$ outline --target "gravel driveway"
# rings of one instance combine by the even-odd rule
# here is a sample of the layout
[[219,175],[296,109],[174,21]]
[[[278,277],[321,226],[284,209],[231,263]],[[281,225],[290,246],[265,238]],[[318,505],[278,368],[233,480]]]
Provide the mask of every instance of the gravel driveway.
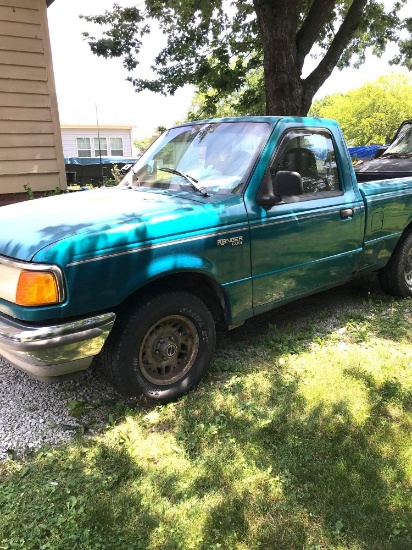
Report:
[[[47,384],[32,379],[25,374],[13,368],[0,358],[0,460],[32,450],[37,450],[43,445],[67,442],[80,432],[95,433],[108,424],[108,408],[120,397],[96,369],[90,369],[78,379],[59,383]],[[78,419],[71,414],[73,409],[82,407],[84,411]]]

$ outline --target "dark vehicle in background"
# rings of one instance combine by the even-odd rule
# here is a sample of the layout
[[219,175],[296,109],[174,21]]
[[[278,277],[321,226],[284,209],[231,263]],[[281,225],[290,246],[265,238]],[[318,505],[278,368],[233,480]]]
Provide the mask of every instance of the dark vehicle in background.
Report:
[[402,177],[407,177],[412,175],[412,120],[404,120],[396,132],[392,143],[385,149],[378,149],[376,156],[378,157],[366,162],[360,160],[355,167],[355,171],[358,182],[363,182]]

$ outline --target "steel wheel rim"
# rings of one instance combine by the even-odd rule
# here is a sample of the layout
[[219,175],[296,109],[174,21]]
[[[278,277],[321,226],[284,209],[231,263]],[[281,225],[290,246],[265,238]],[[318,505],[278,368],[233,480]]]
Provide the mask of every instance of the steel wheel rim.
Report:
[[412,248],[407,252],[406,262],[404,270],[404,276],[406,284],[410,287],[412,287]]
[[195,326],[188,318],[177,315],[173,315],[161,319],[152,325],[145,335],[140,348],[139,363],[141,371],[146,380],[156,385],[169,385],[183,378],[191,370],[199,349],[199,337]]

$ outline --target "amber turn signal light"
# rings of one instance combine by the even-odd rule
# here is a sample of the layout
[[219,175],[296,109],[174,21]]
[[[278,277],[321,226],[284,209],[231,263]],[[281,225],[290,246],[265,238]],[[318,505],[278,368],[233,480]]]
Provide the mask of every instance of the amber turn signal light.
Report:
[[19,277],[16,292],[16,303],[23,306],[39,306],[58,303],[59,301],[59,295],[57,283],[54,274],[50,272],[32,271],[22,271]]

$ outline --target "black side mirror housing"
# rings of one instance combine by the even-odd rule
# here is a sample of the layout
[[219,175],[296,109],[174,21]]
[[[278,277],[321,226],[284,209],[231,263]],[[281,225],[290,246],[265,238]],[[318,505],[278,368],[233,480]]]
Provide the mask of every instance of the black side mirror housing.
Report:
[[274,205],[279,203],[282,201],[281,197],[274,195],[273,187],[272,176],[268,168],[264,176],[257,195],[256,200],[257,204],[258,204],[264,208],[269,208]]
[[301,175],[297,172],[285,171],[279,171],[274,175],[273,181],[269,170],[267,170],[263,179],[257,195],[256,202],[264,208],[269,208],[277,204],[282,203],[282,196],[302,195],[303,191],[303,187]]
[[278,171],[275,176],[273,184],[274,190],[274,194],[280,196],[286,196],[303,195],[303,184],[301,175],[297,172],[291,171]]

